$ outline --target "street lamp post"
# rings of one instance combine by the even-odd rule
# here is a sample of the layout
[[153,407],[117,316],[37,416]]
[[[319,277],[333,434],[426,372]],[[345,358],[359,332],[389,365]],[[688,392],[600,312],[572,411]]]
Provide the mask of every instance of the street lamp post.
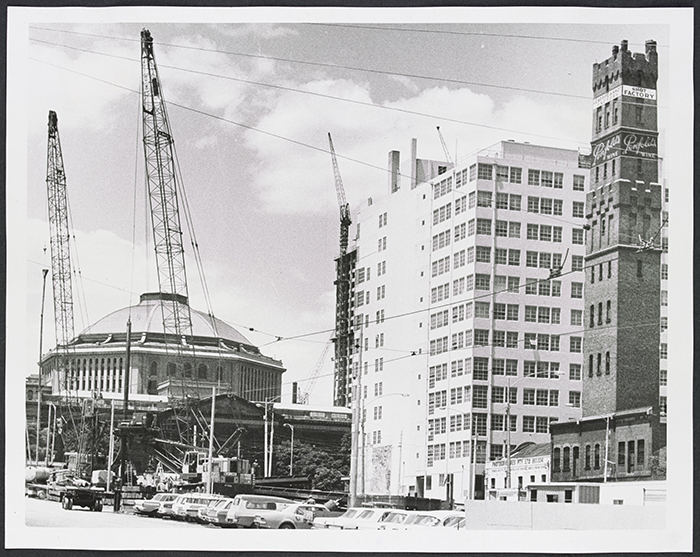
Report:
[[293,476],[293,469],[294,447],[294,426],[288,423],[286,423],[282,426],[290,428],[291,432],[290,453],[290,471],[289,473],[290,477]]

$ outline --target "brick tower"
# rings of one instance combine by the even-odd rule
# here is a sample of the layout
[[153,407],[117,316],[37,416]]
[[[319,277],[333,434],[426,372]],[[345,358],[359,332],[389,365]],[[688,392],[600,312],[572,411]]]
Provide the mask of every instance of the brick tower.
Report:
[[620,46],[613,46],[611,57],[593,66],[593,120],[590,188],[586,196],[586,215],[588,227],[586,251],[585,315],[583,397],[583,417],[601,415],[650,406],[657,410],[659,391],[659,360],[661,221],[662,187],[658,184],[657,117],[656,85],[658,73],[658,58],[655,41],[646,41],[645,53],[633,53],[628,50],[628,42],[623,40]]

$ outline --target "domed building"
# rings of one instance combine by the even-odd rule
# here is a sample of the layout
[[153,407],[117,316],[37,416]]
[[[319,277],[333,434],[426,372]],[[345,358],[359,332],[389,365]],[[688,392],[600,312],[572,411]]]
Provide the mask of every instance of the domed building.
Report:
[[[177,309],[187,311],[188,299],[179,295],[159,293],[146,293],[141,295],[139,304],[117,310],[85,329],[62,351],[53,350],[41,358],[42,382],[50,382],[53,394],[81,398],[123,399],[127,340],[127,320],[131,320],[129,399],[147,405],[176,398],[204,398],[210,396],[215,385],[218,392],[234,394],[249,401],[279,400],[281,392],[281,377],[285,370],[281,361],[266,356],[236,329],[221,320],[191,308],[191,332],[181,338],[164,333],[163,320],[164,310],[172,312],[172,303],[180,305]],[[66,368],[65,376],[59,378],[59,368]],[[66,358],[66,365],[58,365],[61,357]]]

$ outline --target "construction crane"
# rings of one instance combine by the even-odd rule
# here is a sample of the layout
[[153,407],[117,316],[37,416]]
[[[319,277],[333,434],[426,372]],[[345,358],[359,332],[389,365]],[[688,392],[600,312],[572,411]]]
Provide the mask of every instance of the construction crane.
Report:
[[335,335],[334,404],[340,406],[348,406],[348,381],[350,365],[350,350],[353,344],[352,339],[353,334],[350,325],[350,280],[356,252],[347,253],[349,232],[349,227],[352,222],[348,203],[347,202],[331,135],[329,132],[328,137],[333,168],[336,190],[340,212],[340,254],[336,262],[336,312]]
[[67,370],[68,364],[67,351],[69,342],[74,338],[74,319],[69,241],[68,212],[66,181],[56,112],[49,111],[48,122],[47,173],[46,177],[48,200],[48,210],[50,233],[51,261],[55,324],[57,367],[55,376],[51,378],[54,393],[60,393],[62,388],[68,390],[70,386]]
[[315,386],[330,348],[333,343],[331,338],[325,345],[321,355],[315,367],[310,376],[308,384],[305,391],[302,396],[302,403],[307,405],[310,396]]
[[[147,184],[159,286],[164,333],[174,337],[178,358],[182,355],[182,338],[191,332],[191,314],[189,306],[181,222],[178,201],[178,175],[175,160],[174,144],[155,59],[152,35],[145,28],[141,33],[142,97],[143,139]],[[183,397],[186,384],[183,380]]]
[[448,149],[446,143],[442,134],[439,126],[437,126],[437,130],[441,143],[446,159],[446,160],[449,164],[453,164],[453,162]]

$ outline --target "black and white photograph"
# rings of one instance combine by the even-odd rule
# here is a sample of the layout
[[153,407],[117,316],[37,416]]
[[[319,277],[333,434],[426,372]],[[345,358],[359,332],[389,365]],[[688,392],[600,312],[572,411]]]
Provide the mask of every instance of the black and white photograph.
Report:
[[692,549],[693,229],[693,8],[452,7],[406,8],[198,7],[64,7],[8,7],[6,201],[7,222],[5,547],[10,548],[132,550],[450,552],[672,552]]

